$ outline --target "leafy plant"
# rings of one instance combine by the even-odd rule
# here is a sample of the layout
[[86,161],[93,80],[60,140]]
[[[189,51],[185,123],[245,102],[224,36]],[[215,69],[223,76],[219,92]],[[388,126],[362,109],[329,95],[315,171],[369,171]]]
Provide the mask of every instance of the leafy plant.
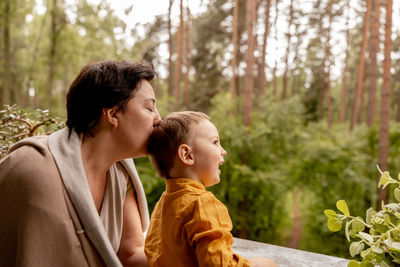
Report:
[[348,241],[352,241],[349,247],[350,256],[361,258],[360,264],[355,260],[351,260],[348,265],[349,267],[362,266],[373,266],[378,265],[383,267],[390,266],[400,266],[400,173],[397,179],[393,179],[387,171],[383,172],[379,170],[381,175],[378,185],[384,188],[391,184],[397,185],[394,189],[393,194],[397,202],[386,204],[382,202],[382,210],[376,211],[372,208],[367,209],[365,220],[363,218],[352,216],[345,200],[340,200],[336,202],[336,207],[341,213],[335,211],[330,209],[325,210],[324,213],[328,219],[327,224],[330,231],[335,232],[340,231],[345,222],[345,235]]
[[50,117],[50,114],[48,110],[42,110],[38,109],[33,113],[27,113],[19,108],[15,105],[9,106],[10,105],[5,105],[3,110],[0,110],[0,157],[3,157],[7,153],[8,149],[11,145],[24,138],[40,134],[49,134],[53,131],[64,127],[64,122],[54,118]]

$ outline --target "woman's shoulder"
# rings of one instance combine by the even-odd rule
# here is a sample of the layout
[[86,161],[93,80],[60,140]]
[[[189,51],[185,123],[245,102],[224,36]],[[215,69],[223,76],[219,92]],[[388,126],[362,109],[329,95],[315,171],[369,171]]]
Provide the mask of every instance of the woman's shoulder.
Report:
[[37,153],[44,155],[44,154],[48,153],[48,135],[43,135],[39,136],[35,136],[26,138],[19,141],[10,147],[7,155],[10,156],[8,155],[14,154],[14,158],[17,155],[23,155],[27,154],[31,156],[33,156]]
[[0,184],[4,186],[7,184],[13,184],[21,187],[30,186],[32,192],[37,187],[45,187],[52,185],[51,181],[58,183],[57,179],[54,179],[54,176],[59,177],[59,173],[51,153],[50,152],[47,144],[48,136],[37,136],[35,137],[31,137],[20,141],[11,147],[8,154],[0,161]]

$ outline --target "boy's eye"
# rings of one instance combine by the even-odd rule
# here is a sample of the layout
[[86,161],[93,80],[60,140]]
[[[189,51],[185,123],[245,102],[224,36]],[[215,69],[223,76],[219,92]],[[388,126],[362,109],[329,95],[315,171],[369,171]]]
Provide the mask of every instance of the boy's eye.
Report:
[[148,111],[154,112],[154,108],[150,107],[146,109],[150,110]]
[[219,141],[218,140],[214,140],[213,144],[214,142],[214,144],[218,144]]

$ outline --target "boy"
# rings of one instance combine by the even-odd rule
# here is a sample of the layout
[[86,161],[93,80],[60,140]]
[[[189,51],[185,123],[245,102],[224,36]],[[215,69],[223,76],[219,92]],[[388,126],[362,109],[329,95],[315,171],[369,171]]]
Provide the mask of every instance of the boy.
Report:
[[227,153],[221,146],[217,129],[211,122],[208,116],[199,112],[186,111],[173,113],[167,116],[156,126],[150,137],[148,146],[152,161],[161,177],[166,178],[166,189],[157,204],[152,214],[150,224],[145,243],[145,252],[151,266],[185,267],[192,266],[277,266],[272,260],[264,258],[257,258],[249,260],[232,252],[231,247],[234,239],[231,234],[232,224],[227,208],[204,188],[219,183],[220,175],[219,166],[224,163],[224,157]]

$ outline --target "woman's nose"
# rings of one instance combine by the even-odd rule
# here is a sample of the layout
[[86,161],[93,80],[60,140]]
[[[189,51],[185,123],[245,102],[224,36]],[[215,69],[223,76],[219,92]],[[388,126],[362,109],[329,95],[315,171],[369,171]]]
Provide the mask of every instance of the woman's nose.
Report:
[[154,115],[153,125],[157,125],[161,120],[161,117],[157,109],[156,108]]

